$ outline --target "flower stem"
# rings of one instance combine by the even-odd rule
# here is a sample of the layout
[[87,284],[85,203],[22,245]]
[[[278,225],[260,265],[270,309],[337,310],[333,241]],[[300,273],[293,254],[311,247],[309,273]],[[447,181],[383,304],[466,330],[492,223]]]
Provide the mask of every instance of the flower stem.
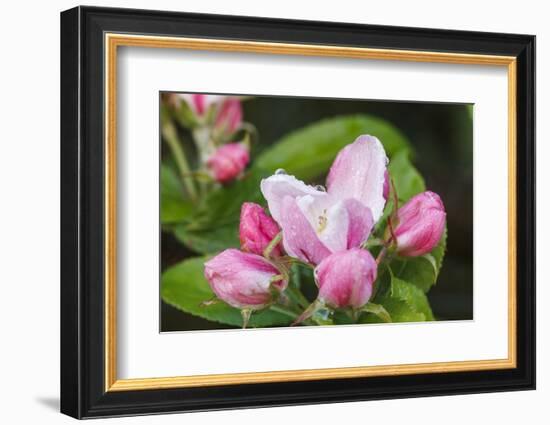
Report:
[[302,293],[299,289],[291,284],[287,287],[287,290],[291,298],[297,303],[299,307],[304,308],[306,308],[309,304],[310,303]]
[[318,298],[317,300],[310,304],[296,319],[290,326],[294,326],[299,324],[305,321],[311,317],[318,309],[322,307],[322,303]]
[[393,208],[391,213],[388,218],[388,227],[391,235],[390,240],[386,242],[386,244],[391,243],[396,243],[396,238],[394,232],[394,226],[393,228],[394,223],[397,224],[398,219],[397,214],[399,206],[398,201],[398,194],[394,182],[393,178],[390,179],[392,192],[393,202]]
[[216,149],[215,145],[211,139],[211,129],[207,126],[201,126],[192,131],[194,141],[196,146],[199,153],[201,163],[205,164],[210,156],[214,153]]
[[271,254],[273,250],[280,242],[282,238],[282,232],[279,232],[270,242],[264,250],[263,252],[263,256],[268,259],[269,259]]
[[173,155],[181,177],[189,196],[193,202],[197,197],[196,189],[191,175],[191,171],[184,152],[179,142],[174,126],[168,122],[164,122],[162,126],[162,134],[164,138],[171,150]]
[[295,320],[298,316],[299,315],[291,310],[279,305],[271,305],[270,308],[272,311],[280,313],[285,315]]
[[376,259],[376,264],[379,265],[384,259],[386,255],[387,251],[387,247],[383,247],[379,254],[378,255]]
[[243,323],[242,329],[246,329],[247,326],[249,322],[252,312],[250,309],[242,309],[241,312]]

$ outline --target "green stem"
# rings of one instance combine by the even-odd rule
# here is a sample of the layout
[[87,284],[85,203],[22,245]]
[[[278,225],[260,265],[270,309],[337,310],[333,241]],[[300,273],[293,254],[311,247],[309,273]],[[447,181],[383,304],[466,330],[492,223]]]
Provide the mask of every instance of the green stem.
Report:
[[[202,125],[194,129],[192,133],[194,142],[198,152],[202,171],[206,172],[205,168],[208,160],[212,154],[214,154],[216,147],[211,138],[211,129],[207,126]],[[198,186],[201,196],[205,196],[208,191],[210,182],[198,180]]]
[[194,129],[192,133],[195,144],[199,153],[201,163],[205,164],[210,156],[214,153],[216,149],[215,145],[211,139],[211,129],[207,126],[201,126]]
[[192,177],[190,177],[191,171],[184,152],[179,142],[174,126],[170,122],[165,122],[162,127],[162,134],[164,138],[171,150],[173,155],[181,177],[190,198],[194,202],[197,198],[197,192]]
[[387,248],[385,247],[384,246],[378,255],[376,259],[376,263],[378,266],[382,262],[385,257],[387,252]]
[[299,315],[291,310],[286,308],[279,305],[271,305],[270,308],[272,311],[280,313],[285,315],[293,319],[297,319]]
[[299,324],[311,318],[311,317],[318,309],[322,307],[322,302],[317,299],[306,308],[296,319],[290,326],[294,326]]
[[264,250],[263,252],[263,256],[268,259],[270,258],[271,253],[275,247],[279,244],[282,239],[282,232],[279,232],[270,242]]
[[291,284],[287,287],[287,290],[292,299],[302,308],[306,308],[310,303],[307,299],[302,293],[299,289]]
[[248,309],[242,309],[241,312],[243,323],[242,329],[246,329],[246,328],[248,325],[252,312],[252,310]]

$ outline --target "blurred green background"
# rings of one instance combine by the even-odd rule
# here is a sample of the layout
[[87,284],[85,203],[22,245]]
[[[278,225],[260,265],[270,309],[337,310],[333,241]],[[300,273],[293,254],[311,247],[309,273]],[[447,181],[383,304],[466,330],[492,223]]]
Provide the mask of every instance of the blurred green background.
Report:
[[[441,197],[446,207],[448,232],[447,251],[442,269],[437,283],[428,294],[434,315],[439,320],[464,320],[473,318],[473,130],[471,115],[471,105],[416,102],[372,101],[309,98],[273,97],[251,97],[243,102],[244,120],[253,124],[258,129],[259,141],[253,147],[251,160],[265,148],[290,132],[322,119],[341,115],[368,114],[382,118],[394,125],[402,132],[414,147],[414,164],[425,179],[427,189],[437,192]],[[185,329],[220,329],[224,326],[185,313],[161,301],[161,331],[173,331]],[[163,271],[170,266],[194,254],[188,250],[169,233],[163,232],[161,236],[161,267]],[[163,161],[170,155],[163,145],[161,154]],[[323,176],[315,183],[325,183]]]

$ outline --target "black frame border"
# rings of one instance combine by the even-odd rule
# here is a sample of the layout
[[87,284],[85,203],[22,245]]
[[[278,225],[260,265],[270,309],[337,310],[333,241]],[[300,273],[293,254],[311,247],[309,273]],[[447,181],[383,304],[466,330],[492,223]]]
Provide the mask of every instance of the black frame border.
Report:
[[[535,389],[535,36],[525,35],[350,24],[126,9],[84,7],[80,6],[61,13],[61,412],[76,418],[115,416],[352,401]],[[305,382],[287,382],[188,388],[110,392],[104,391],[104,233],[97,229],[104,229],[104,32],[109,32],[306,44],[513,56],[517,59],[517,367],[512,369],[472,372],[435,373],[400,376],[336,379]]]

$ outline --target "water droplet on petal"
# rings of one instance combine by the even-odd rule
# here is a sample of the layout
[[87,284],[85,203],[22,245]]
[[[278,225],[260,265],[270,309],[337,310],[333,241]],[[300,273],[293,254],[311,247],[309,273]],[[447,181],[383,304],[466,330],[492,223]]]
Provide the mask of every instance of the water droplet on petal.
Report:
[[314,187],[317,191],[326,192],[326,188],[322,185],[317,185]]
[[275,171],[275,175],[286,175],[288,174],[285,169],[281,168],[280,168]]

